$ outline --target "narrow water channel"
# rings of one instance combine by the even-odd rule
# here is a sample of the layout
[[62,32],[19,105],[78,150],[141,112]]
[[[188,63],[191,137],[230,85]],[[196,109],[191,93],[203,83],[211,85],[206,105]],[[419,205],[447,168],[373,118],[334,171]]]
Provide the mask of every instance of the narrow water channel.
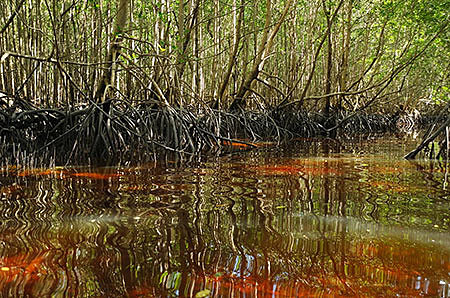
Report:
[[385,136],[343,141],[298,140],[287,146],[268,146],[245,152],[236,152],[198,162],[181,163],[169,161],[142,165],[138,167],[23,169],[13,167],[3,168],[0,173],[0,297],[218,297],[450,297],[450,191],[447,164],[434,161],[406,161],[401,157],[418,143],[410,136]]

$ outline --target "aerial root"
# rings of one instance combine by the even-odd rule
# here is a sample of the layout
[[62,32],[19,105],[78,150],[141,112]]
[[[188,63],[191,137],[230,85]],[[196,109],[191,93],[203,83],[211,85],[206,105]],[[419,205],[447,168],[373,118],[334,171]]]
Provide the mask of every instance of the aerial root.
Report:
[[[116,162],[120,160],[134,160],[142,162],[164,152],[172,152],[184,155],[198,155],[205,152],[216,152],[234,150],[244,150],[256,147],[255,141],[283,141],[299,137],[313,137],[325,133],[323,117],[300,110],[268,110],[260,112],[250,111],[241,111],[234,113],[216,110],[204,107],[200,115],[198,111],[161,104],[147,105],[135,105],[123,100],[109,100],[102,103],[94,103],[64,110],[52,109],[39,109],[22,103],[14,108],[0,111],[0,138],[2,142],[0,152],[9,164],[21,160],[24,155],[35,163],[51,159],[56,163]],[[396,126],[388,115],[359,114],[342,123],[341,129],[345,132],[387,131]],[[334,116],[334,123],[346,118],[345,112]]]

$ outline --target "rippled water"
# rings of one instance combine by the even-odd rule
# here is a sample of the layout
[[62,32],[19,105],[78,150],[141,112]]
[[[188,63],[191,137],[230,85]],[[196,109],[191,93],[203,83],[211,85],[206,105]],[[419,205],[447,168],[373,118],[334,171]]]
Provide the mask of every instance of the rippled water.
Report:
[[2,169],[0,173],[0,288],[2,297],[169,297],[173,296],[222,297],[349,297],[353,296],[378,297],[450,297],[450,199],[446,164],[423,160],[414,162],[403,160],[402,156],[415,146],[415,141],[407,137],[391,137],[340,142],[330,141],[299,140],[286,147],[270,146],[247,152],[238,152],[200,162],[164,162],[137,167],[99,168],[63,168],[24,170],[11,167]]

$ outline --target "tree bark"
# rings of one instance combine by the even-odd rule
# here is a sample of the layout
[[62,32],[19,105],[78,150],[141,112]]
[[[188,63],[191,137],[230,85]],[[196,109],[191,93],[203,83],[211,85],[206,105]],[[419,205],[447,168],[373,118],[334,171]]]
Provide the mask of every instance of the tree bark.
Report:
[[127,24],[128,18],[128,14],[129,4],[130,0],[117,0],[118,2],[116,18],[113,31],[113,37],[108,53],[106,60],[106,68],[96,91],[94,98],[97,102],[103,102],[106,96],[107,86],[114,86],[116,68],[117,66],[117,60],[120,54],[120,49],[122,41],[122,35]]
[[263,33],[258,49],[256,53],[255,61],[253,67],[248,76],[246,76],[243,82],[240,87],[236,96],[230,107],[230,111],[236,111],[243,107],[242,106],[244,102],[244,97],[249,89],[250,90],[251,83],[255,80],[259,73],[262,62],[264,57],[265,49],[267,49],[266,45],[268,40],[269,28],[272,17],[272,0],[267,0],[266,5],[266,12],[265,23]]
[[[327,8],[325,0],[322,1],[324,11],[326,18],[328,30],[327,31],[327,65],[325,81],[325,94],[330,94],[331,92],[332,78],[331,80],[333,47],[332,46],[332,31],[331,29],[332,25],[330,15],[330,10]],[[324,113],[325,121],[326,125],[330,117],[331,101],[332,96],[326,96],[325,101]],[[334,126],[330,122],[331,126]],[[330,127],[325,126],[326,128]]]
[[[218,96],[213,105],[212,108],[217,109],[219,108],[221,103],[230,78],[236,57],[239,46],[239,44],[241,37],[241,25],[243,20],[245,3],[246,2],[242,1],[241,2],[239,10],[239,15],[236,22],[233,39],[233,47],[231,52],[229,58],[227,69],[223,77],[222,82],[219,89]],[[235,4],[234,7],[234,13],[236,13],[237,8]],[[234,0],[234,4],[237,2]]]
[[24,4],[25,0],[21,0],[21,2],[19,2],[16,8],[12,13],[5,24],[0,31],[0,35],[4,33],[7,29],[9,26],[13,21],[18,12]]
[[336,9],[330,19],[327,23],[327,29],[320,42],[318,47],[315,52],[312,64],[312,69],[306,83],[299,100],[299,105],[302,106],[304,99],[305,98],[311,84],[315,71],[320,52],[325,41],[329,35],[331,31],[331,26],[336,18],[337,14],[341,7],[344,1],[345,0],[341,0],[338,4],[338,5]]
[[288,0],[286,4],[283,12],[274,28],[270,32],[269,36],[269,28],[272,17],[272,13],[271,0],[267,0],[266,7],[267,12],[266,13],[265,25],[263,35],[258,49],[257,56],[255,59],[255,62],[251,71],[241,85],[237,94],[235,98],[230,107],[230,111],[236,111],[242,108],[245,102],[245,96],[251,88],[251,85],[255,79],[256,80],[259,74],[263,69],[265,61],[270,53],[273,43],[275,37],[288,12],[292,2],[292,0]]
[[[340,91],[345,91],[347,87],[348,73],[349,60],[351,40],[352,18],[353,0],[348,0],[346,4],[345,11],[345,15],[342,32],[342,55],[340,68],[339,75],[339,85]],[[341,102],[343,98],[342,96],[338,104],[340,108]]]

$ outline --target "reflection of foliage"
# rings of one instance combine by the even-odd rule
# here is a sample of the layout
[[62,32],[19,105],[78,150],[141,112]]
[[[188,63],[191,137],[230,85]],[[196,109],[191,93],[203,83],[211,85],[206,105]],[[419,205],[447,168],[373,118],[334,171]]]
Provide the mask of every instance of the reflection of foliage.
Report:
[[[448,280],[449,252],[447,248],[450,240],[446,234],[427,232],[421,230],[449,231],[448,191],[442,189],[442,178],[445,172],[434,163],[417,163],[343,154],[313,158],[284,156],[277,151],[273,153],[248,152],[242,157],[233,156],[219,163],[184,166],[126,168],[118,169],[63,169],[24,171],[13,167],[0,172],[1,196],[0,214],[2,221],[0,227],[0,266],[22,270],[14,279],[0,274],[0,292],[25,290],[36,296],[45,296],[59,291],[81,296],[150,296],[191,295],[208,290],[214,295],[227,296],[232,292],[293,296],[302,294],[310,296],[332,293],[340,295],[370,294],[374,296],[401,293],[405,295],[437,295],[440,290],[439,280]],[[62,279],[67,281],[64,289],[57,287]],[[416,283],[420,284],[419,290],[411,287]],[[27,267],[32,274],[25,275]]]

